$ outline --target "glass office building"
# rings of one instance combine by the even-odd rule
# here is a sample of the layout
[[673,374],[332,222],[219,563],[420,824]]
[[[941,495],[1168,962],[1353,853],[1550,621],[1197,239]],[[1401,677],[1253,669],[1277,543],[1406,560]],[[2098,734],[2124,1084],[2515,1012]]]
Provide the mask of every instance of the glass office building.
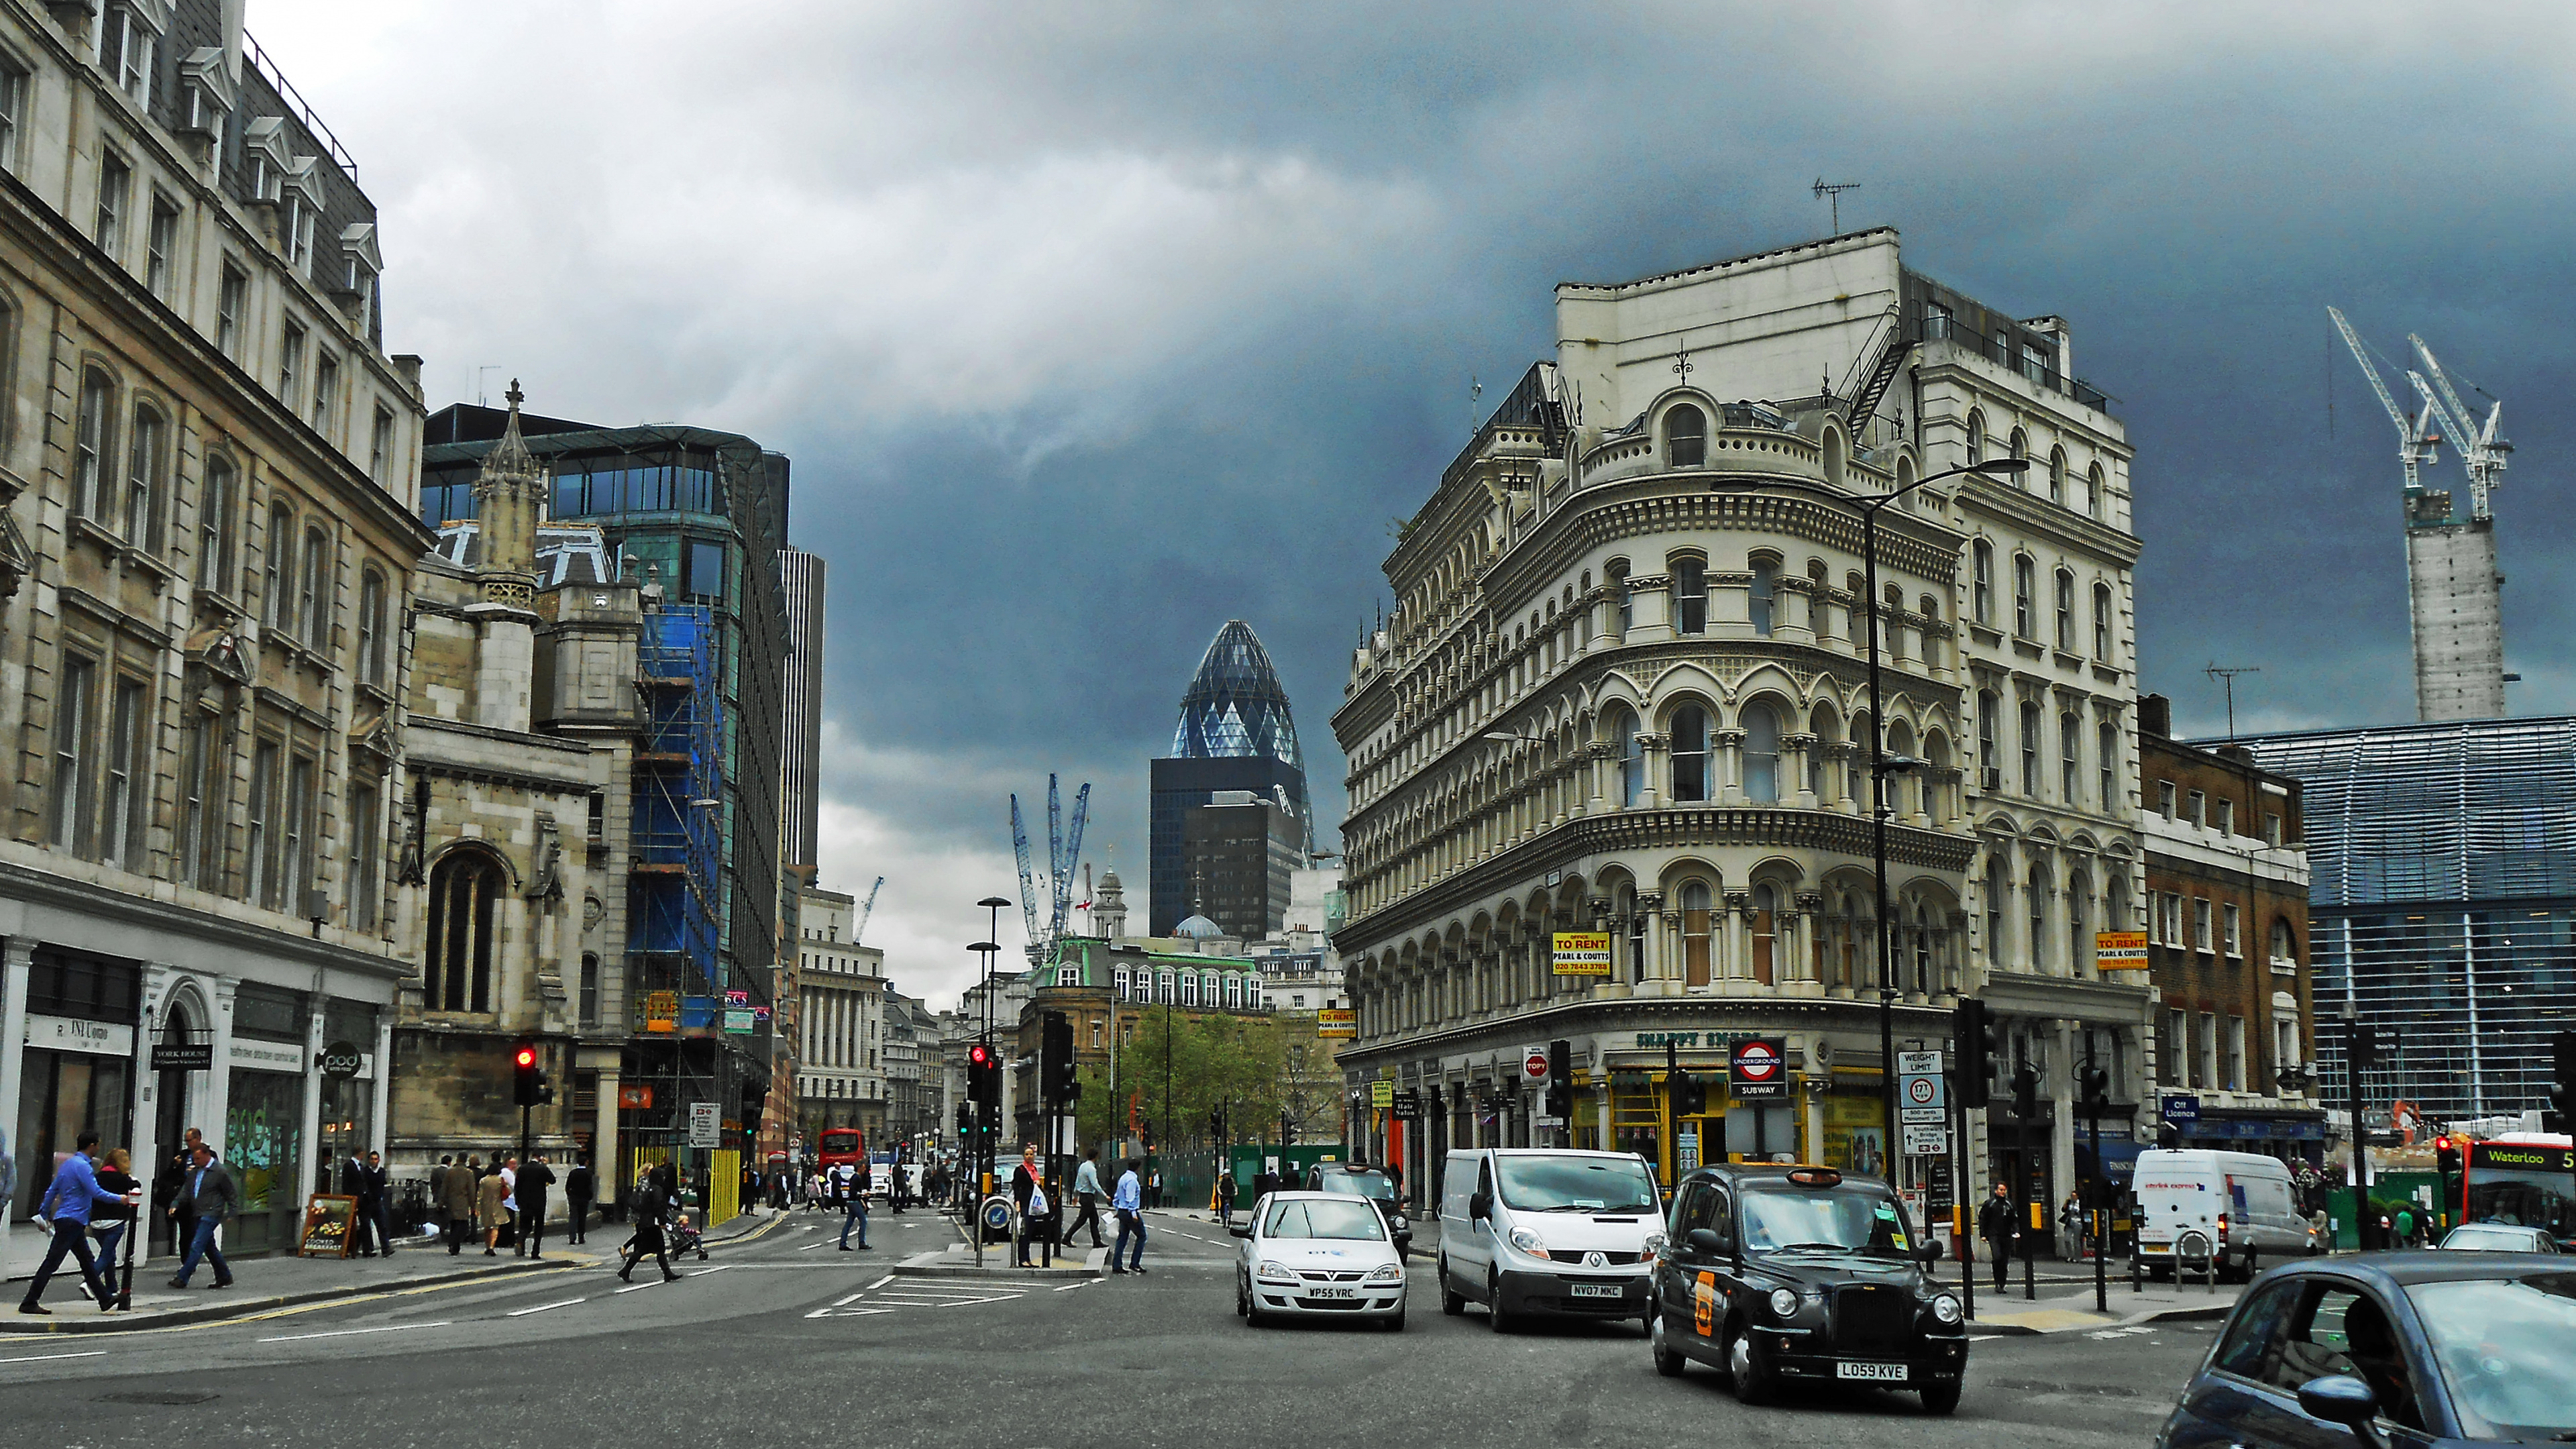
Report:
[[1188,811],[1212,803],[1219,792],[1248,791],[1294,815],[1298,850],[1311,853],[1313,836],[1303,764],[1287,697],[1264,647],[1244,620],[1231,620],[1215,636],[1183,698],[1169,757],[1150,762],[1148,935],[1164,936],[1198,908],[1193,898],[1207,869],[1192,867],[1187,844]]
[[2393,1100],[2409,1101],[2435,1121],[2514,1113],[2543,1106],[2551,1068],[2550,1037],[2576,1026],[2576,743],[2576,717],[2447,722],[2243,738],[2262,766],[2301,780],[2310,864],[2318,1062],[2328,1103],[2347,1101],[2344,1013],[2398,1035],[2401,1051],[2363,1074],[2366,1115],[2381,1121]]

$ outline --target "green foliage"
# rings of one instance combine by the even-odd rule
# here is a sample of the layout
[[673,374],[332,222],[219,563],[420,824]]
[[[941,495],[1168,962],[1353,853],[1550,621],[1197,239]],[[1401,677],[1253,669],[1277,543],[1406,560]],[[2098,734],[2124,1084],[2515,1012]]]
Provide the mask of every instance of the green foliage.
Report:
[[1223,1108],[1238,1140],[1256,1136],[1260,1124],[1276,1121],[1283,1104],[1284,1052],[1276,1020],[1211,1014],[1194,1018],[1186,1010],[1158,1005],[1143,1010],[1131,1039],[1117,1047],[1113,1064],[1098,1064],[1082,1068],[1078,1128],[1083,1142],[1104,1142],[1126,1131],[1131,1100],[1139,1123],[1150,1128],[1158,1143],[1205,1144],[1211,1110]]

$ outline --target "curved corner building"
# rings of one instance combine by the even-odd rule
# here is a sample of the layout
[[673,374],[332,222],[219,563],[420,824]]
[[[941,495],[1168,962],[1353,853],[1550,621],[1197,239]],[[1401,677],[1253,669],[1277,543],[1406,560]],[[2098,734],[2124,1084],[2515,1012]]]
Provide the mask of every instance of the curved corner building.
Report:
[[[1152,936],[1169,936],[1183,919],[1197,912],[1214,918],[1231,936],[1259,940],[1285,908],[1286,869],[1311,848],[1311,829],[1303,764],[1288,700],[1264,646],[1244,620],[1230,620],[1216,633],[1182,699],[1169,757],[1151,762],[1149,931]],[[1233,859],[1239,846],[1256,839],[1269,863],[1255,872]],[[1271,899],[1271,876],[1278,876],[1275,903]]]

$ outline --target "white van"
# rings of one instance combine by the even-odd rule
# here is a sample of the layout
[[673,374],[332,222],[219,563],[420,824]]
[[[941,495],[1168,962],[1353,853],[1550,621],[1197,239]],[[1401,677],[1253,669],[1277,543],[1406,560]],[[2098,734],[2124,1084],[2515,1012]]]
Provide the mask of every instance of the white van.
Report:
[[1486,1304],[1492,1329],[1502,1332],[1527,1313],[1553,1313],[1651,1322],[1650,1282],[1655,1260],[1665,1245],[1665,1223],[1652,1168],[1637,1155],[1595,1151],[1496,1148],[1453,1151],[1446,1159],[1437,1268],[1443,1313],[1457,1316],[1470,1300]]
[[2302,1256],[2310,1251],[2310,1228],[2300,1212],[2290,1170],[2274,1157],[2229,1151],[2157,1149],[2139,1154],[2132,1183],[2137,1205],[2136,1252],[2141,1266],[2150,1274],[2171,1271],[2177,1262],[2216,1258],[2223,1274],[2231,1263],[2249,1279],[2263,1260]]

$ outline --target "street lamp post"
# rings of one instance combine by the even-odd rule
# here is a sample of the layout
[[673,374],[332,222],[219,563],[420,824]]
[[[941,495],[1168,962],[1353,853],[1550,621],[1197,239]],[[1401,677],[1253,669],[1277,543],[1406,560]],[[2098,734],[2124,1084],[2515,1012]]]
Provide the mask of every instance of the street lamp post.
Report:
[[[994,1021],[994,973],[1000,947],[998,943],[998,912],[1012,903],[996,895],[979,900],[976,904],[989,910],[987,938],[972,947],[981,957],[983,1012],[984,1019],[980,1039],[987,1052],[987,1060],[995,1063],[996,1085],[999,1081],[998,1058],[992,1052]],[[976,1159],[977,1196],[980,1210],[980,1197],[991,1192],[992,1155],[998,1130],[999,1102],[989,1106],[978,1103],[976,1116],[978,1132]],[[979,1217],[974,1230],[980,1248],[982,1230]]]

